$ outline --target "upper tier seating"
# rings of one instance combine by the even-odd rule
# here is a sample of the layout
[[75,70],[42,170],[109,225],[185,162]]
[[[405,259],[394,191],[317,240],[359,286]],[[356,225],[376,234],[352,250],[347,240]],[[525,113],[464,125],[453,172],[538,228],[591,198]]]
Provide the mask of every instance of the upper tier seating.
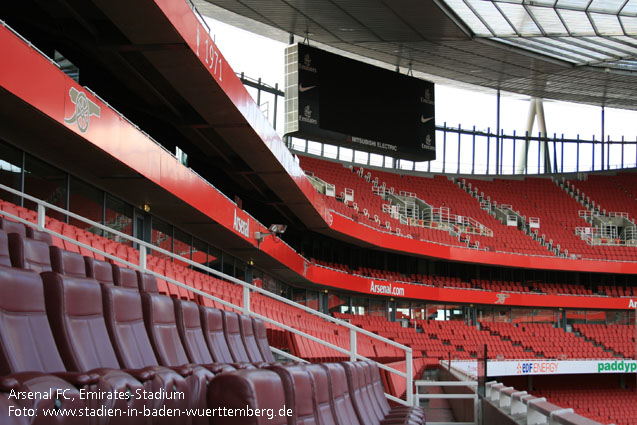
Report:
[[[384,316],[364,316],[348,314],[336,314],[337,317],[348,320],[353,324],[410,347],[414,350],[414,357],[421,355],[429,360],[428,364],[435,365],[438,359],[468,359],[481,357],[486,343],[489,358],[524,359],[522,358],[581,359],[591,358],[595,359],[614,358],[613,354],[574,334],[552,326],[548,323],[519,323],[481,322],[481,329],[458,321],[414,320],[415,327],[404,328],[400,322],[388,322]],[[624,358],[631,358],[629,347],[631,339],[630,335],[634,336],[634,327],[617,325],[618,331],[626,338],[625,345],[618,340],[615,353]],[[575,329],[584,334],[581,329],[594,329],[597,325],[575,325]],[[610,341],[606,348],[614,348]],[[604,343],[594,338],[594,343]],[[620,346],[626,350],[621,352]]]
[[540,226],[537,230],[538,235],[546,235],[547,240],[552,239],[556,245],[559,244],[562,251],[567,249],[569,255],[575,255],[584,258],[626,260],[637,260],[637,250],[629,247],[597,246],[591,246],[575,234],[575,227],[586,227],[590,226],[584,219],[579,217],[579,211],[586,208],[549,179],[537,178],[527,178],[523,180],[501,179],[487,180],[467,179],[466,182],[471,184],[473,189],[501,205],[506,204],[511,205],[512,209],[527,217],[536,217],[540,219]]
[[572,328],[587,339],[592,341],[597,344],[601,344],[607,349],[613,350],[614,353],[626,358],[635,358],[636,353],[635,325],[617,325],[595,324],[575,324]]
[[587,198],[602,212],[606,210],[607,213],[616,212],[624,212],[628,213],[628,217],[633,223],[637,222],[637,185],[635,182],[637,178],[637,173],[631,172],[621,172],[615,176],[590,174],[587,180],[569,180],[568,182],[577,190]]
[[[443,207],[448,208],[450,213],[465,217],[471,217],[494,232],[494,237],[473,234],[467,235],[472,244],[479,242],[479,247],[493,250],[538,255],[553,255],[548,250],[535,241],[518,230],[504,225],[481,209],[477,201],[444,176],[436,176],[432,178],[403,175],[373,170],[365,170],[364,174],[370,174],[370,182],[340,164],[311,157],[301,157],[301,165],[303,169],[312,173],[329,183],[335,184],[337,197],[347,188],[354,189],[354,198],[359,212],[353,212],[343,204],[330,197],[325,196],[329,207],[347,216],[352,216],[358,219],[363,209],[367,209],[370,220],[376,215],[381,216],[380,224],[384,225],[387,220],[393,228],[400,228],[402,234],[408,234],[415,238],[443,243],[449,245],[466,246],[466,244],[451,236],[448,232],[401,224],[382,211],[382,203],[388,203],[372,192],[372,181],[377,178],[380,185],[384,184],[387,189],[393,188],[394,193],[405,192],[412,193],[435,208]],[[367,223],[375,227],[378,223],[373,222]]]

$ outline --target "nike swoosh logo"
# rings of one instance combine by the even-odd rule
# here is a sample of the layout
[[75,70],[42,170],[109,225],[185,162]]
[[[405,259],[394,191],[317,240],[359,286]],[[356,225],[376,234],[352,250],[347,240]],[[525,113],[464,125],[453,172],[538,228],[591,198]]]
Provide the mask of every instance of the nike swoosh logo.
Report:
[[301,92],[305,92],[312,89],[316,87],[316,85],[312,86],[308,86],[304,87],[303,85],[299,85],[299,91]]
[[421,115],[421,123],[426,123],[433,119],[435,117],[423,118],[425,117]]

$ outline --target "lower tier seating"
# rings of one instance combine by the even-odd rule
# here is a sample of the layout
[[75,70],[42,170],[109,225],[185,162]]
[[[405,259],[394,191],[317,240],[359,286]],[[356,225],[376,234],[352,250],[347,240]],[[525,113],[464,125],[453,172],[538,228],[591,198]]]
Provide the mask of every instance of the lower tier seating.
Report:
[[[271,368],[280,376],[287,367],[304,370],[305,366],[274,364],[271,352],[264,354],[264,347],[269,347],[263,322],[231,311],[221,311],[185,300],[160,294],[155,277],[52,246],[52,241],[24,237],[18,233],[7,234],[0,229],[0,378],[0,408],[8,409],[14,406],[35,408],[40,412],[63,409],[117,409],[140,412],[146,409],[204,409],[210,406],[209,387],[214,378],[241,369]],[[76,397],[18,401],[9,399],[10,391],[55,392],[58,388]],[[397,417],[399,423],[416,424],[425,423],[420,410],[410,411],[400,415],[378,413],[377,421]],[[86,422],[76,417],[60,416],[54,421],[42,414],[33,424],[80,424]],[[79,391],[97,391],[129,395],[115,399],[83,400]],[[134,417],[101,418],[99,424],[134,424],[140,422]],[[146,392],[183,395],[183,399],[170,397],[147,399],[129,396]],[[215,347],[210,344],[211,336],[204,334],[205,330],[222,327],[225,343],[217,338]],[[220,349],[231,356],[233,363],[214,362]],[[210,418],[193,416],[185,423],[208,424]],[[286,404],[298,390],[296,384],[286,390]],[[173,423],[169,418],[156,417],[152,423]],[[361,389],[355,381],[349,388],[353,394]],[[373,408],[378,412],[384,409],[374,401]],[[377,371],[374,382],[383,384]],[[319,415],[318,411],[310,410],[309,417]],[[374,423],[363,417],[358,423]],[[320,400],[331,400],[323,392]],[[348,386],[355,377],[348,377]]]

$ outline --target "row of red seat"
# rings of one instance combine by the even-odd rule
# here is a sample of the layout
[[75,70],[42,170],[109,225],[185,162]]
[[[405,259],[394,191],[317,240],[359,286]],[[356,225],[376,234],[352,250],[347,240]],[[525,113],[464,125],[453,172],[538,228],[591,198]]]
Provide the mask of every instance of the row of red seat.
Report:
[[[0,232],[0,290],[4,295],[0,307],[7,320],[1,320],[0,335],[2,349],[2,383],[10,383],[13,389],[27,390],[44,387],[66,389],[77,396],[78,403],[64,401],[64,408],[83,408],[77,389],[98,388],[108,391],[164,390],[166,394],[177,391],[185,393],[184,400],[156,401],[118,402],[104,407],[145,409],[177,408],[181,409],[217,406],[221,398],[211,396],[213,378],[238,369],[269,367],[279,372],[289,370],[279,365],[274,366],[262,322],[228,311],[222,311],[158,294],[155,277],[52,246],[48,234],[32,230],[34,238],[23,238],[20,234]],[[404,415],[406,423],[421,423],[425,416],[417,412]],[[53,407],[45,400],[34,406],[39,410]],[[0,402],[7,408],[12,402],[5,393]],[[208,418],[192,418],[193,423],[208,423]],[[80,423],[66,417],[61,423]],[[129,423],[125,420],[114,420],[108,423]],[[64,368],[84,375],[69,374]],[[330,399],[325,390],[320,397]],[[319,415],[319,410],[311,410],[311,415]],[[55,400],[56,406],[60,409],[60,400]],[[360,423],[372,423],[362,419]]]

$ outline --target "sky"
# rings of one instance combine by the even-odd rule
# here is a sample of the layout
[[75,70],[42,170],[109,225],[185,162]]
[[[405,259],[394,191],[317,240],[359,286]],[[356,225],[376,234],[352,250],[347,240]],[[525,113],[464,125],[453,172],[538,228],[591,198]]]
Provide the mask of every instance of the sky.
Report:
[[[286,44],[237,28],[207,17],[215,42],[234,71],[255,80],[260,78],[263,83],[283,89],[284,77],[284,52]],[[497,115],[497,98],[495,92],[473,91],[462,88],[436,84],[435,92],[436,104],[436,124],[457,128],[460,124],[463,129],[490,130],[495,134]],[[562,102],[547,99],[543,101],[548,136],[556,135],[567,139],[600,140],[602,132],[601,107]],[[461,136],[460,144],[455,134],[450,138],[448,133],[448,141],[445,145],[445,172],[485,173],[487,162],[487,140],[476,139],[475,155],[471,136]],[[501,97],[501,128],[505,135],[524,134],[526,129],[530,100],[527,96],[503,93]],[[637,112],[605,108],[605,136],[615,140],[637,141]],[[551,152],[556,151],[558,166],[563,166],[564,171],[589,171],[592,167],[592,153],[590,144],[580,145],[579,164],[577,160],[577,147],[575,143],[565,143],[563,147],[559,144],[548,146]],[[437,160],[427,163],[416,163],[415,170],[442,172],[441,132],[437,132]],[[514,171],[513,143],[505,141],[503,173],[508,175]],[[274,95],[261,93],[260,108],[269,120],[273,123]],[[538,155],[538,144],[532,142],[529,148],[527,173],[537,173]],[[635,144],[624,146],[624,167],[634,167],[637,163],[637,152]],[[621,144],[612,144],[609,149],[611,168],[619,168],[621,164]],[[367,154],[341,149],[341,160],[368,162]],[[293,140],[295,148],[320,153],[320,144],[298,140]],[[279,98],[277,127],[278,134],[283,135],[283,101]],[[380,166],[391,163],[378,155],[370,155],[370,164]],[[495,147],[489,140],[490,160],[490,174],[494,170]],[[524,150],[522,143],[515,143],[515,161],[518,162]],[[336,157],[338,148],[326,145],[324,152],[325,156]],[[597,146],[594,168],[598,169],[601,165],[601,146]],[[404,161],[398,165],[410,170],[414,166],[410,161]],[[256,101],[256,89],[248,89]],[[532,134],[537,135],[539,129],[536,122]],[[458,163],[458,149],[462,154]]]

